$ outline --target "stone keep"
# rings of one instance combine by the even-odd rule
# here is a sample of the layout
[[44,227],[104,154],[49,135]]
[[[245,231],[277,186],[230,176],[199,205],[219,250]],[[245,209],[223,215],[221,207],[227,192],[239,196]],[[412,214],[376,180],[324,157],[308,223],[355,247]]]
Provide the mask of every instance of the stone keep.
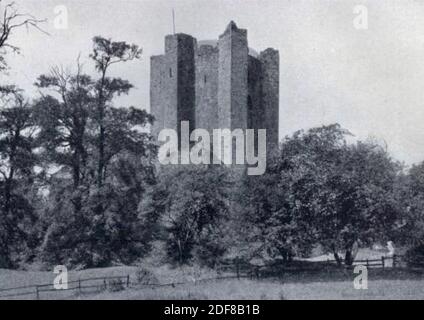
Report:
[[279,131],[279,51],[269,48],[259,54],[248,48],[247,30],[238,28],[232,21],[217,41],[198,41],[190,35],[182,34],[169,35],[165,37],[165,54],[151,57],[151,112],[156,120],[152,129],[153,136],[157,138],[159,131],[165,128],[177,130],[180,138],[180,121],[189,121],[191,130],[198,128],[207,129],[211,134],[213,129],[267,129],[267,148],[268,152],[278,148]]

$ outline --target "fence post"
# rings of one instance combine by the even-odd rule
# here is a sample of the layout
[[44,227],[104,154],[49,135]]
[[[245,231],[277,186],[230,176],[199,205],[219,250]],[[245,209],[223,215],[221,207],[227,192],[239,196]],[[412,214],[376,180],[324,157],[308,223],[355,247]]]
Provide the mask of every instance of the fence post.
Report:
[[130,275],[127,275],[127,289],[130,285]]
[[384,270],[385,266],[385,257],[383,256],[381,257],[382,263],[382,267]]
[[369,261],[370,260],[366,259],[366,266],[368,269],[369,265]]
[[107,290],[107,282],[105,277],[104,280],[104,290]]
[[81,279],[79,279],[78,282],[78,291],[80,295],[81,293]]
[[236,269],[237,279],[240,279],[240,270],[239,261],[237,257],[235,262],[236,264]]
[[39,288],[40,287],[36,286],[36,300],[39,300]]
[[396,266],[396,255],[393,255],[392,260],[393,258],[393,268],[397,267]]

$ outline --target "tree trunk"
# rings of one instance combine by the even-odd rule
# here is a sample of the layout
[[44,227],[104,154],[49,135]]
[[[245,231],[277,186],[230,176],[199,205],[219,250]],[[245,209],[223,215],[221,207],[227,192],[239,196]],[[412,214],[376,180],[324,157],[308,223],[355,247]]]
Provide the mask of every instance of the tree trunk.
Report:
[[101,125],[100,128],[99,147],[99,154],[98,173],[98,183],[99,189],[103,184],[103,175],[105,163],[104,146],[105,134],[105,130],[103,125]]
[[[353,264],[357,251],[358,250],[354,250],[355,243],[356,244],[357,244],[356,241],[353,241],[346,245],[345,252],[345,265],[350,266]],[[356,246],[357,249],[357,245]]]
[[342,261],[341,261],[340,257],[337,252],[333,252],[334,256],[338,266],[341,266],[342,265]]
[[183,263],[183,254],[182,250],[181,241],[179,240],[177,240],[177,242],[179,253],[179,260],[181,266]]
[[347,249],[345,255],[345,265],[350,266],[353,264],[353,258],[352,251],[351,249]]
[[103,93],[105,83],[107,68],[105,68],[102,72],[101,82],[99,90],[98,103],[99,119],[99,127],[100,133],[99,131],[98,150],[99,155],[98,164],[98,187],[101,188],[103,184],[103,174],[105,163],[105,129],[104,124],[105,110],[104,91]]

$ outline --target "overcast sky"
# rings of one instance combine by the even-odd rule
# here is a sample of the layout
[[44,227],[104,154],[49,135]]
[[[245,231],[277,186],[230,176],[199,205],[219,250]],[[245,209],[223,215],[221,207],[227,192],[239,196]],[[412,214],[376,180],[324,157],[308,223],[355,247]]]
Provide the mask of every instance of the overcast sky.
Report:
[[[22,47],[22,54],[18,56],[9,55],[8,59],[11,67],[9,81],[17,83],[31,95],[36,94],[32,85],[39,74],[46,73],[53,64],[74,67],[79,52],[86,63],[86,72],[91,73],[91,65],[87,58],[90,51],[92,37],[98,35],[140,44],[144,51],[142,60],[115,68],[116,74],[131,81],[137,87],[127,97],[119,101],[124,105],[133,105],[149,109],[149,96],[150,56],[163,53],[164,36],[172,32],[172,8],[176,9],[176,31],[191,34],[199,40],[217,38],[224,30],[231,19],[240,27],[248,29],[249,46],[259,51],[272,46],[280,51],[281,72],[280,103],[280,134],[281,138],[299,129],[338,122],[361,140],[371,138],[386,142],[392,155],[396,158],[409,164],[424,160],[424,1],[401,0],[397,1],[388,1],[262,0],[166,0],[109,1],[101,0],[17,0],[22,10],[49,21],[43,26],[50,36],[31,31],[23,30],[13,35],[13,44]],[[368,10],[368,29],[356,29],[353,22],[356,16],[353,9],[358,5],[365,5]],[[65,5],[68,11],[68,28],[62,31],[54,27],[55,9],[59,5]]]

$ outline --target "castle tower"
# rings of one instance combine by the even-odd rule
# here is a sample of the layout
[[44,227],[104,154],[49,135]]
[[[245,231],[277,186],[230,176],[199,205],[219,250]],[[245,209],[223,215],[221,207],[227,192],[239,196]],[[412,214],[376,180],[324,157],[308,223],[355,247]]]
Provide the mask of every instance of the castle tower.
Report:
[[157,137],[162,128],[174,129],[178,132],[179,140],[181,137],[180,121],[189,121],[190,125],[190,131],[195,128],[195,56],[196,40],[191,36],[184,34],[166,35],[165,42],[165,54],[151,57],[151,86],[150,90],[151,100],[151,112],[155,118],[155,122],[152,129],[152,136]]
[[[245,130],[248,126],[248,112],[247,108],[248,96],[248,53],[247,30],[238,28],[235,23],[231,21],[223,34],[219,37],[218,44],[219,55],[218,76],[218,128],[231,130],[240,129]],[[220,151],[216,150],[217,145],[214,145],[214,154],[223,156],[231,154],[233,166],[236,164],[236,141],[234,137],[231,149],[226,149],[223,144]],[[245,167],[241,166],[241,171],[244,171]]]
[[247,30],[242,29],[238,29],[234,22],[230,22],[225,31],[219,38],[218,44],[219,54],[218,79],[218,120],[220,128],[227,128],[232,130],[238,128],[243,129],[247,129],[247,115],[248,87],[248,53]]
[[[191,129],[205,129],[211,133],[215,129],[227,129],[232,133],[241,128],[243,136],[246,129],[255,129],[255,144],[252,149],[246,151],[257,156],[258,146],[257,134],[259,129],[266,129],[267,149],[268,154],[278,149],[279,133],[279,51],[272,49],[267,49],[259,54],[248,47],[247,30],[238,28],[234,22],[230,22],[225,31],[218,39],[198,42],[191,36],[184,34],[167,35],[165,39],[165,54],[151,57],[151,112],[156,120],[152,129],[153,136],[157,138],[161,129],[176,129],[181,142],[181,121],[189,121]],[[232,164],[236,164],[235,139],[233,139],[233,145],[221,150],[215,150],[215,141],[211,150],[215,156],[232,154]],[[246,143],[245,148],[253,147]],[[246,166],[242,165],[242,172]]]

